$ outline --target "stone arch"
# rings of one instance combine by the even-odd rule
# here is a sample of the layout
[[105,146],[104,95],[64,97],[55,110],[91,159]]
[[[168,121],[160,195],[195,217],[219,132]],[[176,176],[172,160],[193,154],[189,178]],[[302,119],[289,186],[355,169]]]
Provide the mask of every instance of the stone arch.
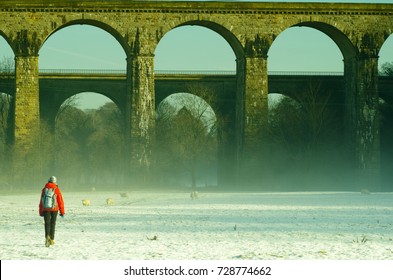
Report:
[[279,34],[275,34],[275,39],[280,34],[289,28],[297,26],[299,27],[303,26],[312,28],[320,31],[325,34],[333,40],[340,50],[343,56],[344,60],[348,60],[357,57],[358,53],[355,47],[350,40],[347,35],[337,28],[328,23],[321,22],[317,21],[309,21],[307,22],[295,23],[295,24],[287,26],[287,28],[280,30]]
[[[283,70],[289,75],[294,75],[297,71],[296,75],[323,75],[331,74],[331,72],[343,72],[343,59],[342,52],[334,41],[324,33],[312,27],[304,27],[292,26],[286,29],[277,36],[269,49],[268,56],[268,70],[270,75],[283,75]],[[301,40],[298,38],[304,38]]]
[[[285,166],[286,162],[292,162],[292,166],[287,169],[292,168],[293,172],[288,172],[287,176],[295,184],[302,186],[310,183],[315,185],[319,182],[329,185],[330,179],[332,173],[338,174],[336,183],[340,188],[344,188],[346,184],[346,173],[342,171],[351,170],[351,166],[347,163],[345,131],[342,126],[345,122],[344,116],[346,108],[343,94],[333,94],[328,99],[324,99],[325,94],[316,94],[304,99],[302,105],[307,105],[310,101],[310,109],[316,109],[325,114],[315,117],[309,114],[304,114],[301,112],[308,111],[306,106],[299,106],[299,111],[295,107],[281,107],[277,114],[278,120],[272,117],[273,120],[284,127],[271,128],[273,139],[280,136],[276,131],[284,131],[283,139],[279,139],[270,153],[272,170],[273,174]],[[341,53],[344,61],[351,61],[358,56],[357,50],[346,35],[341,31],[335,27],[323,22],[306,22],[292,25],[288,28],[300,26],[312,28],[321,32],[331,39]],[[327,89],[338,93],[338,90],[328,83],[328,81],[318,80],[325,84],[320,90]],[[295,115],[287,118],[299,121],[292,123],[286,123],[285,118],[280,118],[281,114],[293,113]],[[302,178],[296,176],[303,170],[308,168],[313,171]],[[278,180],[271,178],[273,184],[280,184],[289,186],[288,182]],[[348,94],[344,83],[338,85],[339,89]],[[322,158],[324,162],[329,162],[330,169],[319,163]],[[318,131],[312,129],[316,122],[322,129]],[[299,93],[304,91],[308,96],[307,89],[298,88]],[[322,108],[318,104],[328,104]],[[288,146],[281,144],[286,142],[284,140],[288,141]],[[302,131],[302,134],[296,134],[297,131]],[[346,71],[345,64],[341,68]],[[291,105],[288,103],[282,103],[285,105]],[[292,132],[290,128],[296,128]],[[283,124],[279,120],[284,120]]]
[[42,105],[40,106],[41,114],[41,119],[46,120],[50,127],[54,128],[56,117],[60,109],[64,102],[70,98],[79,94],[87,92],[91,92],[99,94],[106,97],[115,103],[116,107],[120,110],[123,115],[125,115],[125,106],[124,102],[125,98],[123,95],[115,95],[111,93],[113,92],[102,90],[94,90],[94,88],[86,87],[85,89],[81,88],[72,90],[67,90],[67,88],[55,90],[50,92],[45,89],[44,88],[44,92],[40,93],[40,102]]
[[240,42],[233,33],[224,27],[224,26],[214,22],[210,21],[201,20],[199,21],[192,21],[181,24],[180,26],[189,25],[199,25],[207,28],[214,31],[223,37],[228,43],[234,52],[237,59],[243,56],[244,52],[243,48]]
[[[319,87],[321,91],[327,89],[326,93],[329,93],[331,106],[340,107],[339,112],[336,114],[341,116],[344,106],[343,95],[345,94],[344,85],[341,81],[338,83],[333,83],[327,74],[324,73],[321,77],[322,78],[314,79],[309,78],[307,74],[302,73],[297,77],[302,77],[302,82],[298,84],[289,81],[287,88],[282,88],[286,91],[281,90],[280,86],[278,86],[279,93],[284,94],[284,95],[293,99],[298,99],[306,92],[313,88]],[[355,49],[349,40],[341,31],[326,23],[318,22],[307,22],[305,23],[297,24],[290,26],[280,33],[281,34],[295,27],[307,27],[304,29],[311,29],[327,38],[320,38],[327,41],[323,41],[325,45],[329,44],[330,49],[334,48],[334,57],[341,54],[343,59],[345,60],[344,52],[349,59],[356,55]],[[277,91],[277,86],[269,84],[269,90],[273,89]],[[345,65],[340,64],[341,71],[345,70]],[[294,41],[296,37],[291,37],[292,41]],[[299,28],[300,35],[303,31]],[[313,58],[317,58],[315,52]],[[310,54],[306,53],[306,57]],[[320,71],[320,68],[315,70]],[[319,64],[315,66],[318,68]],[[338,66],[335,64],[331,66]],[[341,61],[338,58],[337,61]]]
[[318,30],[322,32],[331,38],[336,44],[342,53],[345,60],[353,58],[358,55],[356,49],[348,37],[342,31],[335,27],[327,23],[321,22],[303,22],[295,25],[296,26],[305,26],[313,28]]
[[[117,85],[115,89],[109,85],[98,81],[93,81],[79,82],[73,79],[72,82],[67,85],[62,86],[60,82],[57,87],[53,87],[49,84],[48,86],[40,86],[40,112],[42,119],[46,120],[53,128],[57,112],[65,100],[79,93],[86,92],[99,92],[113,101],[123,114],[125,114],[126,106],[126,101],[125,103],[126,96],[125,85],[121,84]],[[105,23],[95,20],[87,20],[80,19],[76,20],[72,20],[58,27],[47,36],[40,47],[41,50],[46,41],[55,33],[68,27],[82,24],[98,28],[110,34],[120,45],[125,52],[125,57],[127,52],[128,47],[125,41],[121,39],[121,35],[114,29]]]
[[114,37],[116,41],[120,44],[126,54],[130,53],[130,48],[123,36],[116,29],[109,25],[101,21],[88,19],[79,19],[75,20],[71,20],[56,28],[45,37],[41,44],[40,49],[42,48],[42,47],[50,36],[64,28],[75,25],[88,25],[96,27],[101,29],[107,32]]
[[[163,32],[160,38],[164,37],[166,33],[178,27],[193,25],[202,26],[200,27],[205,27],[215,32],[226,40],[231,48],[234,52],[236,59],[238,59],[242,57],[244,53],[244,50],[241,43],[235,35],[229,30],[222,25],[218,23],[212,21],[202,20],[189,20],[181,23],[179,23],[169,27],[168,29]],[[159,40],[158,40],[156,48],[158,46],[159,42]]]
[[[343,57],[343,66],[344,82],[340,86],[333,89],[336,92],[340,91],[342,96],[336,95],[332,95],[333,100],[337,104],[341,104],[341,110],[340,114],[344,119],[347,110],[346,106],[350,106],[352,96],[356,90],[355,89],[356,85],[354,85],[353,74],[352,72],[355,71],[353,64],[354,60],[358,58],[359,54],[358,50],[351,41],[351,39],[342,31],[328,22],[314,21],[307,22],[303,22],[297,23],[293,25],[288,26],[284,31],[292,27],[306,27],[314,29],[320,31],[331,39],[337,47],[341,53]],[[328,85],[326,81],[325,80],[324,85]],[[344,103],[344,97],[346,100]]]
[[[240,42],[232,32],[222,25],[213,21],[201,20],[185,20],[184,22],[173,24],[163,32],[160,38],[161,39],[169,32],[179,27],[190,26],[198,26],[206,28],[216,33],[226,41],[234,53],[237,65],[244,55],[244,50]],[[236,110],[235,106],[235,102],[237,98],[236,90],[236,81],[235,86],[231,85],[231,87],[225,84],[220,85],[216,83],[200,79],[196,77],[197,83],[210,84],[211,88],[217,91],[219,95],[219,102],[222,104],[209,104],[213,107],[216,114],[235,114]],[[157,87],[156,89],[156,106],[166,97],[172,93],[169,91],[161,92],[157,94]],[[187,91],[188,85],[196,82],[191,80],[183,85],[177,85],[176,92]],[[158,46],[161,40],[159,40],[156,47]],[[236,69],[239,69],[238,65]]]

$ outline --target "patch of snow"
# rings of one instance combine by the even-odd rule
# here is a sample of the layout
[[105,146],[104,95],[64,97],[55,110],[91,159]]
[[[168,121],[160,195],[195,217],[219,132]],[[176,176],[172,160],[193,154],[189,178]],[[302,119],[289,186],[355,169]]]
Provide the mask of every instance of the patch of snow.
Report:
[[[56,233],[56,244],[48,248],[44,247],[44,229],[43,220],[38,214],[39,192],[35,194],[13,194],[0,196],[0,259],[5,260],[56,260],[153,260],[157,259],[176,260],[252,260],[256,259],[275,260],[389,260],[393,259],[393,193],[375,193],[365,196],[359,193],[341,192],[263,193],[222,193],[200,192],[198,200],[191,200],[189,192],[128,192],[127,196],[121,196],[119,192],[63,192],[66,210],[65,219],[58,218]],[[82,199],[89,199],[91,203],[88,207],[82,205]],[[113,205],[106,204],[107,198],[113,198]]]

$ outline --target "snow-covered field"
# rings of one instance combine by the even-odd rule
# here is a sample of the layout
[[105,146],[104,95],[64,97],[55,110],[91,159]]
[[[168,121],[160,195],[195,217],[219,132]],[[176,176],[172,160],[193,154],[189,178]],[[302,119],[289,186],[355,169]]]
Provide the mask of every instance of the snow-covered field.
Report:
[[[38,214],[39,192],[32,194],[9,194],[0,196],[0,259],[5,260],[57,259],[66,260],[152,260],[156,259],[173,260],[239,260],[243,259],[288,260],[313,260],[317,259],[340,260],[393,260],[393,193],[375,193],[368,195],[347,192],[289,193],[225,193],[199,192],[199,199],[191,200],[189,192],[128,192],[128,197],[121,197],[119,192],[71,192],[63,191],[66,209],[65,219],[58,218],[55,245],[47,249],[44,245],[44,229],[43,220]],[[91,206],[83,206],[81,201],[86,198],[91,201]],[[106,205],[106,198],[114,198],[114,205]]]

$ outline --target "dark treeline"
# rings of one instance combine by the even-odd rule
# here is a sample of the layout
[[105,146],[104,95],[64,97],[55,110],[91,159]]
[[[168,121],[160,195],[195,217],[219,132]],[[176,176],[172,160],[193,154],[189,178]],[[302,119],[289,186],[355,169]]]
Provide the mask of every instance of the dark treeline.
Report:
[[324,90],[318,85],[311,85],[293,98],[284,97],[269,109],[269,136],[268,167],[269,171],[267,175],[273,188],[277,190],[339,190],[351,188],[352,174],[353,167],[349,159],[349,151],[344,138],[344,129],[342,119],[343,109],[342,102],[338,100],[328,91]]
[[63,178],[72,186],[84,185],[88,186],[109,185],[123,184],[124,180],[125,161],[124,124],[124,118],[121,112],[114,103],[110,102],[95,110],[83,111],[72,106],[68,106],[57,116],[54,137],[54,173]]
[[2,189],[16,184],[23,188],[42,183],[49,174],[55,174],[67,188],[74,189],[123,188],[143,184],[143,188],[150,185],[165,187],[195,187],[199,184],[207,185],[215,182],[217,150],[217,119],[213,116],[204,114],[210,107],[202,98],[194,99],[192,95],[181,97],[177,104],[184,104],[180,110],[165,101],[157,111],[156,132],[156,140],[152,148],[147,178],[131,178],[130,162],[132,155],[127,153],[127,144],[125,140],[125,117],[115,104],[110,102],[97,109],[82,110],[77,107],[78,98],[72,98],[64,103],[57,114],[54,127],[50,127],[45,121],[41,119],[40,130],[32,134],[31,143],[33,148],[24,153],[18,153],[6,140],[9,111],[4,108],[10,108],[9,96],[4,94],[1,103],[4,110],[1,121],[2,126],[0,131],[1,147],[0,153],[1,159],[1,175]]
[[114,103],[108,103],[95,110],[82,110],[67,103],[63,105],[57,115],[54,129],[41,120],[40,132],[33,136],[33,149],[29,150],[23,157],[24,173],[22,177],[15,173],[10,180],[15,182],[15,178],[25,184],[42,182],[49,174],[54,174],[61,179],[62,184],[70,188],[82,189],[119,184],[123,183],[125,159],[124,150],[124,119],[120,111]]

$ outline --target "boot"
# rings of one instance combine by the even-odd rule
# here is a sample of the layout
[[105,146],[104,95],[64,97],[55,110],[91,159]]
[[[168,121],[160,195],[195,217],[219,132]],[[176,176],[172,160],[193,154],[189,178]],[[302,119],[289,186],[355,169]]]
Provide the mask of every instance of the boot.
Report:
[[50,245],[51,240],[49,235],[47,235],[45,241],[45,246],[48,247],[51,245],[51,243]]
[[49,241],[50,245],[54,245],[55,243],[54,239],[50,239]]

